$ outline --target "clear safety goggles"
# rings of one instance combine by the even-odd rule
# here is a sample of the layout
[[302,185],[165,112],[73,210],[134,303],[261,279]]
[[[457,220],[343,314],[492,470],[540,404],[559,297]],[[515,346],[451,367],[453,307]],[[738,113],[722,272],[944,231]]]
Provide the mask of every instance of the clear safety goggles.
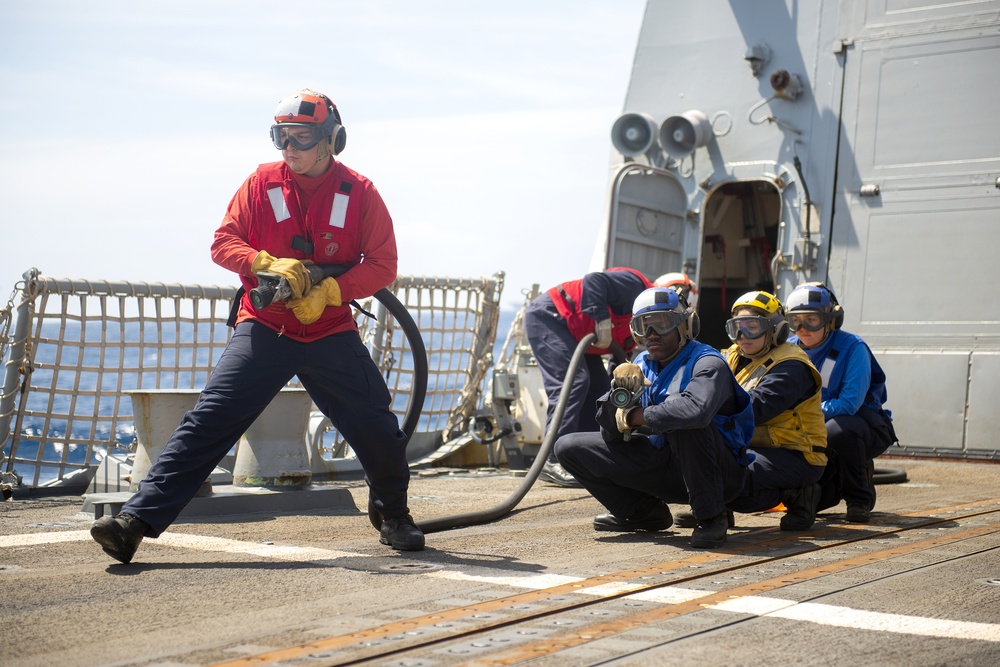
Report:
[[686,314],[673,311],[660,310],[646,313],[633,317],[630,323],[630,329],[633,336],[637,339],[642,339],[646,338],[650,329],[663,336],[669,333],[679,326],[687,318]]
[[796,332],[800,329],[804,329],[809,332],[816,332],[822,330],[826,324],[823,317],[820,313],[811,312],[807,313],[790,314],[787,319],[792,332]]
[[285,150],[290,144],[294,149],[305,151],[314,147],[325,138],[321,125],[281,123],[270,126],[270,134],[274,146],[280,150]]
[[770,323],[767,318],[760,316],[740,316],[728,320],[725,325],[726,332],[731,341],[737,341],[740,335],[747,339],[757,339],[765,335],[770,328]]

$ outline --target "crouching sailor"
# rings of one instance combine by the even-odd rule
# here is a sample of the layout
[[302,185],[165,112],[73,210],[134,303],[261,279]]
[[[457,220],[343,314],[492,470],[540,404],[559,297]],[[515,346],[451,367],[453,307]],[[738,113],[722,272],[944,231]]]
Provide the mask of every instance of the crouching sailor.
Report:
[[897,441],[890,413],[884,406],[887,399],[886,376],[867,344],[858,336],[841,329],[844,313],[833,292],[821,283],[807,283],[794,288],[787,300],[787,315],[793,335],[789,340],[802,348],[819,371],[823,381],[821,407],[825,419],[831,462],[821,481],[820,510],[837,505],[842,498],[846,501],[848,522],[868,524],[876,499],[874,480],[874,459]]
[[804,352],[788,341],[788,328],[783,307],[778,299],[768,292],[756,291],[742,295],[732,307],[732,318],[726,322],[726,332],[734,343],[727,351],[729,364],[741,385],[751,396],[756,428],[750,447],[756,458],[750,466],[748,483],[742,494],[728,506],[735,511],[748,513],[766,510],[783,503],[787,510],[780,522],[781,529],[792,531],[808,530],[814,523],[820,496],[819,482],[826,464],[826,430],[820,405],[821,378]]
[[[613,390],[599,400],[598,415],[601,433],[575,433],[560,437],[553,446],[559,461],[609,512],[594,518],[595,531],[661,531],[672,527],[672,516],[667,503],[690,504],[697,519],[690,545],[697,548],[719,548],[727,539],[726,503],[741,491],[747,474],[747,447],[753,428],[749,396],[741,389],[722,356],[711,347],[695,340],[698,332],[698,318],[674,289],[650,288],[641,293],[634,302],[630,327],[635,340],[647,348],[631,363],[619,365],[614,371]],[[619,406],[614,399],[616,389],[628,390],[636,403]]]

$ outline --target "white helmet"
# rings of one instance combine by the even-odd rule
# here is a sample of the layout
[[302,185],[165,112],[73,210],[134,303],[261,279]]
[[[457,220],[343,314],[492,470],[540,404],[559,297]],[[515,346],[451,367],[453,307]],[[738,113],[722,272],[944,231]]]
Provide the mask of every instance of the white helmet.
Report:
[[649,328],[653,328],[661,337],[678,328],[680,332],[680,346],[697,337],[700,327],[700,321],[696,312],[685,305],[678,292],[672,288],[653,287],[645,290],[638,295],[633,305],[633,316],[630,322],[630,331],[637,342],[642,343],[648,332]]

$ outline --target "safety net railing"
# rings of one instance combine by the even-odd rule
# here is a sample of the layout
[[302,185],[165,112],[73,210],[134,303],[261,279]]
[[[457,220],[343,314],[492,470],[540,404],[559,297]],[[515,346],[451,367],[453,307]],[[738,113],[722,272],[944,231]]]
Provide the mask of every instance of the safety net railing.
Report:
[[[456,451],[456,437],[466,432],[469,420],[477,408],[487,382],[487,371],[493,364],[493,349],[497,333],[504,274],[500,272],[491,277],[476,279],[420,277],[399,277],[389,288],[405,307],[421,332],[427,355],[427,388],[420,419],[407,447],[407,457],[411,465],[428,465]],[[374,315],[371,319],[358,312],[356,319],[362,336],[383,373],[393,397],[393,409],[398,415],[405,412],[415,377],[410,345],[401,328],[377,301],[369,299],[359,305]],[[326,418],[310,427],[312,446],[324,460],[331,462],[333,471],[360,470],[350,449]]]
[[[130,390],[203,388],[228,341],[232,330],[225,325],[236,287],[49,278],[32,268],[15,287],[6,307],[0,308],[0,358],[3,362],[3,387],[0,396],[0,470],[5,482],[28,488],[85,486],[89,475],[109,452],[135,448],[135,432]],[[417,446],[414,456],[433,456],[434,445],[448,439],[451,432],[461,429],[480,399],[495,337],[504,274],[478,280],[399,277],[390,288],[418,324],[428,355],[427,399],[414,436]],[[360,304],[374,319],[358,313],[359,327],[393,394],[393,410],[403,419],[415,380],[413,358],[401,327],[376,300]],[[328,436],[314,438],[314,443],[337,442],[340,436],[327,426]],[[320,456],[337,457],[338,445],[332,443]]]

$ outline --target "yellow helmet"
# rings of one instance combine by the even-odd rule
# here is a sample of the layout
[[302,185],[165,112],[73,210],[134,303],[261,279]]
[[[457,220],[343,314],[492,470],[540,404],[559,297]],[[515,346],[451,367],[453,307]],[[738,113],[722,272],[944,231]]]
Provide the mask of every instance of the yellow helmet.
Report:
[[[752,291],[744,294],[737,299],[731,310],[731,314],[735,314],[740,308],[750,308],[762,313],[769,325],[769,331],[773,333],[772,344],[779,345],[787,341],[789,333],[788,323],[785,318],[785,311],[780,301],[773,294],[762,291]],[[742,330],[739,325],[738,318],[728,320],[726,324],[727,332],[732,340],[736,340],[735,336]],[[750,337],[759,337],[759,335]]]
[[738,298],[731,309],[731,313],[735,312],[738,308],[745,307],[756,308],[762,310],[769,316],[779,312],[783,313],[783,308],[779,300],[772,294],[762,291],[752,291],[744,294]]

